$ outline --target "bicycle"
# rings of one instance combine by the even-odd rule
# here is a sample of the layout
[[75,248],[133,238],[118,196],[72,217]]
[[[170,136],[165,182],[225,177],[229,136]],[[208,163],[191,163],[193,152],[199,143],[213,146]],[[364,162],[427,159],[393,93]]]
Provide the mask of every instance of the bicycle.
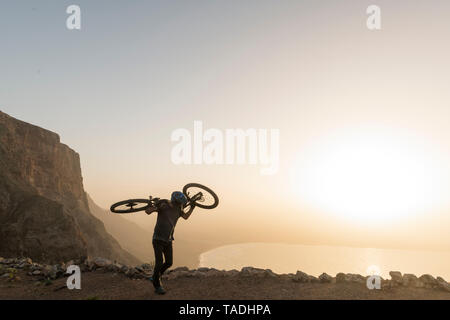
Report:
[[[195,205],[197,207],[204,209],[213,209],[217,207],[219,203],[219,199],[215,192],[206,186],[196,183],[189,183],[184,186],[182,190],[188,200],[183,209],[189,206]],[[111,206],[110,211],[114,213],[121,214],[133,213],[146,210],[149,206],[157,206],[160,201],[165,201],[160,198],[154,198],[150,195],[148,199],[131,199],[118,202]],[[200,191],[194,192],[191,190],[195,190],[200,188]],[[207,203],[212,201],[212,203]]]

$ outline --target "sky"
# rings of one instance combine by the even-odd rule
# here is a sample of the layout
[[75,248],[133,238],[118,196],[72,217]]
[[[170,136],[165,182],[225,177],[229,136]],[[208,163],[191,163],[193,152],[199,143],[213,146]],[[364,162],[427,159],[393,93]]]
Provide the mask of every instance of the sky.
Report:
[[[2,2],[0,13],[0,110],[20,119],[57,132],[62,141],[80,154],[85,189],[98,204],[105,208],[120,200],[151,195],[165,197],[189,182],[198,182],[215,189],[221,200],[220,206],[212,212],[197,212],[190,230],[230,241],[273,241],[378,247],[400,247],[450,249],[450,128],[450,82],[449,1],[266,1],[43,1]],[[279,129],[279,170],[274,175],[260,175],[260,165],[175,165],[171,159],[173,131],[182,127],[193,133],[194,121],[202,121],[204,129]],[[366,8],[374,3],[381,8],[382,30],[368,31]],[[68,30],[66,8],[73,3],[81,7],[81,30]],[[139,215],[126,217],[149,227],[154,221]]]

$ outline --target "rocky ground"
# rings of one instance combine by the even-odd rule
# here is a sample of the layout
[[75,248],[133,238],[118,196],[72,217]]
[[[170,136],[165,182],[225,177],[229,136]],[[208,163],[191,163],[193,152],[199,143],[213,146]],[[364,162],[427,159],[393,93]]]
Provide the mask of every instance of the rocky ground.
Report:
[[[0,299],[85,299],[89,300],[106,299],[443,299],[450,300],[450,284],[440,277],[436,278],[430,275],[417,276],[409,274],[403,275],[399,272],[390,272],[391,279],[382,279],[380,290],[369,290],[366,285],[367,278],[361,275],[340,273],[333,277],[324,273],[317,278],[299,271],[295,274],[276,274],[269,270],[246,267],[241,270],[223,271],[206,268],[191,270],[184,267],[171,270],[163,277],[163,284],[167,291],[166,295],[161,296],[154,294],[152,286],[148,279],[152,272],[152,266],[148,264],[134,267],[129,267],[101,258],[83,261],[72,261],[55,265],[44,265],[35,263],[28,258],[12,259],[0,258]],[[66,280],[69,275],[65,273],[68,265],[79,265],[81,272],[81,290],[69,290],[66,286]]]

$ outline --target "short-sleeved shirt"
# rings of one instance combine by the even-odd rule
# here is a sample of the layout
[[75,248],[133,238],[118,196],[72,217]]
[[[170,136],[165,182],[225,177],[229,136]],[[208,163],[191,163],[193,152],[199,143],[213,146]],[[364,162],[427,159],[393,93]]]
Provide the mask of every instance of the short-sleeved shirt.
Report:
[[158,212],[157,221],[154,230],[153,239],[158,240],[169,242],[174,240],[173,235],[176,224],[182,213],[181,209],[178,207],[172,207],[168,201],[161,201],[157,208],[157,214]]

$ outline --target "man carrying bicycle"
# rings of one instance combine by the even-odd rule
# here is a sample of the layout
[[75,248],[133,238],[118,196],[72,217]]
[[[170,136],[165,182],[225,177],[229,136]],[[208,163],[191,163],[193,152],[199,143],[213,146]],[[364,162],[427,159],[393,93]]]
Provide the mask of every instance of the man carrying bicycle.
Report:
[[[179,217],[183,217],[186,221],[193,211],[195,207],[194,203],[189,203],[190,209],[186,212],[183,211],[188,201],[185,195],[179,191],[174,191],[171,196],[171,200],[159,200],[145,210],[148,215],[156,211],[158,214],[152,241],[154,249],[155,259],[154,271],[151,279],[153,283],[156,293],[164,295],[165,291],[160,282],[160,277],[168,268],[172,266],[173,260],[173,249],[172,245],[174,230]],[[163,262],[163,255],[165,261]]]

